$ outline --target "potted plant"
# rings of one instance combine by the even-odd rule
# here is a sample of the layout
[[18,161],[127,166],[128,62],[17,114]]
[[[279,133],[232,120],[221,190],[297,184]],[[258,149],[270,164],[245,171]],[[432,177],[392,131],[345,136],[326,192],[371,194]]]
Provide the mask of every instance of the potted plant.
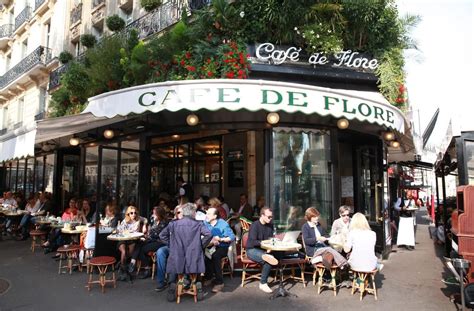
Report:
[[120,17],[116,14],[115,14],[108,17],[107,16],[106,23],[107,26],[111,31],[116,32],[122,30],[125,26],[125,21]]
[[141,6],[148,12],[152,11],[157,8],[162,4],[162,0],[141,0]]
[[63,64],[65,64],[67,63],[73,59],[73,55],[69,52],[68,51],[64,51],[60,53],[58,59],[59,57],[59,61]]
[[91,34],[83,34],[82,36],[81,34],[80,40],[81,44],[87,48],[92,48],[97,42],[97,40],[95,36]]

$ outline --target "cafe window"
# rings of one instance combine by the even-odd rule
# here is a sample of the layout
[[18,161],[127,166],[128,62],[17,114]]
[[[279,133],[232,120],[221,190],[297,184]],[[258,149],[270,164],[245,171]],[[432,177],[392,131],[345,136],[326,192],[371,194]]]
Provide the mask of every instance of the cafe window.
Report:
[[321,213],[320,220],[322,226],[327,228],[330,224],[332,205],[332,178],[330,170],[330,135],[328,130],[311,130],[278,128],[273,131],[273,156],[274,160],[273,179],[273,192],[274,222],[279,232],[284,231],[300,230],[305,221],[304,216],[305,210],[310,207],[314,207]]
[[53,154],[48,154],[46,157],[45,166],[44,187],[45,191],[47,192],[54,193],[53,184],[54,173],[54,169],[55,155]]
[[17,178],[17,182],[16,191],[22,191],[24,194],[25,192],[24,186],[25,180],[25,168],[26,160],[24,159],[22,159],[18,161]]
[[194,143],[194,192],[196,196],[202,194],[211,197],[220,195],[221,175],[221,151],[220,140],[214,140],[198,141]]
[[11,176],[11,163],[8,162],[4,164],[5,170],[5,189],[11,190],[11,182],[10,184]]
[[139,153],[135,152],[122,150],[121,153],[120,189],[119,196],[120,204],[122,207],[126,207],[130,205],[138,206],[138,184],[139,162]]
[[36,158],[35,175],[35,191],[43,191],[44,189],[44,183],[43,185],[44,177],[44,157],[42,156]]
[[92,198],[96,198],[97,194],[97,189],[98,159],[98,146],[86,148],[85,157],[84,187],[85,193],[85,197],[92,199]]
[[118,151],[111,149],[105,149],[105,147],[102,151],[101,181],[101,196],[102,202],[108,202],[116,199],[117,179],[117,169]]
[[13,161],[11,162],[10,179],[10,190],[14,192],[17,191],[17,187],[16,189],[17,183],[17,177],[18,161]]
[[465,150],[466,150],[465,154],[466,160],[465,160],[467,167],[468,184],[470,185],[474,185],[474,141],[467,141],[466,139],[465,144]]
[[25,198],[28,198],[29,194],[34,192],[34,169],[35,159],[33,158],[29,158],[27,159],[26,178],[26,183],[25,194]]

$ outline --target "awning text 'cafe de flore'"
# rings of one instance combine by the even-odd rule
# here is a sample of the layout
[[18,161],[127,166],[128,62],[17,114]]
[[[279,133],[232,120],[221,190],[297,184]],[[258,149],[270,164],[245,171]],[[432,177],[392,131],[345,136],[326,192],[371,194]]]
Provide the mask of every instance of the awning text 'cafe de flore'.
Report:
[[378,234],[377,247],[383,253],[390,241],[387,209],[389,205],[387,167],[389,162],[399,160],[386,157],[410,157],[409,151],[413,148],[404,115],[378,92],[377,79],[373,72],[378,61],[347,50],[331,58],[315,54],[304,57],[296,47],[279,47],[269,43],[249,47],[251,63],[250,79],[242,80],[227,79],[172,81],[137,86],[101,94],[89,99],[86,109],[79,115],[44,120],[37,124],[36,146],[40,154],[50,154],[41,147],[54,144],[54,168],[53,188],[57,199],[63,203],[72,194],[94,198],[99,205],[114,198],[122,208],[133,201],[145,215],[160,197],[174,198],[176,194],[176,177],[181,176],[194,187],[194,195],[223,196],[231,208],[238,209],[240,193],[247,193],[252,206],[261,195],[274,210],[275,222],[279,231],[300,230],[305,209],[313,205],[322,213],[321,222],[328,227],[337,216],[340,204],[352,205],[355,211],[364,213]]

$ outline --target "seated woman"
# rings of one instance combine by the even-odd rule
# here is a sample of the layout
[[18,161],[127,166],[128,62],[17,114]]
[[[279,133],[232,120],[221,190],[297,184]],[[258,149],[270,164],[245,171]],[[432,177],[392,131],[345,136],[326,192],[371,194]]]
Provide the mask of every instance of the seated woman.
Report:
[[347,240],[347,236],[349,232],[351,207],[346,205],[342,205],[339,209],[339,214],[340,218],[336,219],[333,223],[331,229],[330,238],[330,242],[333,247],[340,252],[343,250],[343,247]]
[[20,238],[21,240],[25,240],[28,238],[29,234],[28,230],[29,228],[30,223],[34,223],[33,220],[37,213],[40,208],[40,199],[39,201],[40,193],[38,192],[34,194],[33,193],[29,195],[25,209],[26,213],[25,214],[22,218],[19,225],[18,230],[20,230]]
[[378,265],[376,256],[375,255],[375,250],[376,236],[375,232],[371,230],[366,217],[360,213],[356,213],[353,217],[350,226],[350,232],[346,243],[344,246],[344,252],[351,252],[348,262],[351,268],[358,271],[369,272],[377,268],[380,270],[384,265]]
[[[45,254],[57,249],[59,246],[67,244],[69,241],[61,237],[61,231],[60,227],[50,231],[48,236],[48,240],[41,246],[45,247]],[[78,211],[75,198],[71,198],[69,202],[69,207],[63,213],[61,218],[62,222],[66,222],[79,221],[78,216]]]
[[325,236],[326,232],[319,223],[319,218],[320,214],[318,210],[310,206],[305,212],[305,218],[307,222],[302,227],[302,234],[307,256],[314,258],[310,261],[314,264],[322,261],[326,268],[330,268],[334,260],[339,267],[344,266],[347,262],[344,257],[332,248],[327,246],[325,242],[329,239]]
[[91,210],[90,201],[89,199],[85,198],[83,199],[78,200],[78,212],[79,216],[78,216],[82,223],[90,223],[92,220],[93,215],[93,211]]
[[119,211],[116,205],[110,203],[106,205],[105,212],[105,216],[100,222],[102,226],[116,228],[120,222]]
[[[152,216],[153,220],[153,224],[150,229],[147,237],[142,242],[137,244],[133,252],[131,257],[132,257],[129,268],[129,272],[133,272],[137,260],[140,260],[143,266],[150,268],[151,266],[151,262],[149,257],[147,254],[150,252],[156,252],[164,243],[159,239],[159,235],[162,230],[168,225],[167,215],[166,210],[162,207],[158,206],[154,207]],[[145,273],[139,277],[143,279],[150,277],[151,273],[150,269],[145,268]]]
[[[139,216],[138,209],[134,206],[129,206],[126,211],[125,218],[122,222],[118,225],[117,230],[118,233],[126,233],[143,232],[143,225],[141,221]],[[122,241],[118,243],[118,248],[121,254],[121,269],[127,272],[126,265],[127,255],[132,254],[134,250],[135,246],[135,241]]]
[[[221,202],[218,198],[214,197],[209,200],[209,207],[215,208],[218,212],[220,220],[221,219],[222,219],[226,220],[228,216],[227,213],[223,207]],[[207,212],[206,213],[207,215]]]

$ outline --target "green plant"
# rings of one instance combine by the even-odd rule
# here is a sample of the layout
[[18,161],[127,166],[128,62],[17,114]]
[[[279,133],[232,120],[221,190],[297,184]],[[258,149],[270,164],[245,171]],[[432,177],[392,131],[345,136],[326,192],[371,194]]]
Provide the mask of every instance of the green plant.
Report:
[[157,8],[162,4],[162,1],[160,0],[140,0],[141,6],[148,12],[152,11]]
[[106,24],[110,31],[116,32],[122,30],[125,26],[125,21],[120,17],[116,14],[115,14],[108,17],[107,16],[106,23]]
[[311,52],[321,52],[329,54],[333,54],[339,52],[343,49],[343,41],[339,34],[335,33],[329,24],[316,23],[303,27],[300,31],[296,26],[295,29],[296,33],[301,36],[303,41],[306,43],[307,49]]
[[67,63],[73,59],[73,55],[69,52],[68,51],[64,51],[60,53],[58,59],[59,57],[59,61],[63,64],[65,64]]
[[94,47],[94,46],[97,42],[97,40],[95,36],[91,34],[84,34],[80,36],[80,41],[82,45],[89,49],[90,48]]

